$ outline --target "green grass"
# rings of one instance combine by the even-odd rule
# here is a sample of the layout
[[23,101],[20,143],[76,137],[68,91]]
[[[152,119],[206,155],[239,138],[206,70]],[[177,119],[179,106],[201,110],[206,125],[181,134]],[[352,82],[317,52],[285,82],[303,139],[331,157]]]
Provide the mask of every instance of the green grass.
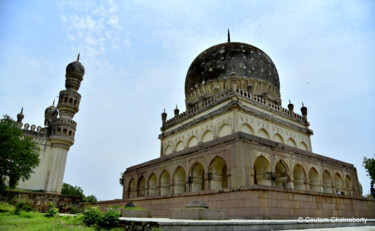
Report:
[[0,202],[0,231],[7,230],[21,231],[28,230],[32,231],[47,230],[66,230],[70,231],[81,230],[96,230],[92,227],[85,227],[82,221],[82,214],[75,217],[71,216],[49,218],[45,217],[41,214],[37,212],[22,212],[18,215],[14,214],[14,208],[15,207],[3,202]]

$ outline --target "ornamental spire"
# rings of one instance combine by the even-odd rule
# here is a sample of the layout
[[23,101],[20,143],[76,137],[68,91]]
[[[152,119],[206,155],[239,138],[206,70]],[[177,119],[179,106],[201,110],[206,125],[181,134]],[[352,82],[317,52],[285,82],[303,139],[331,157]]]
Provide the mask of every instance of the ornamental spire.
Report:
[[230,32],[228,27],[228,43],[230,43]]
[[79,61],[80,55],[80,51],[77,58],[77,61]]

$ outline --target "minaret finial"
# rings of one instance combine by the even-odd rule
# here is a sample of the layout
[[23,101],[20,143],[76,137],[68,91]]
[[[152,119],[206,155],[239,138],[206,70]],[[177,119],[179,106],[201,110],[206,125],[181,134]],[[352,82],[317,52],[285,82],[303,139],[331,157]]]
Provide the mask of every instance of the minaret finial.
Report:
[[53,105],[51,106],[54,106],[55,102],[55,98],[53,101]]
[[302,107],[304,107],[304,103],[302,101]]
[[228,27],[228,44],[230,41],[230,32]]
[[77,61],[79,61],[80,55],[80,51],[77,58]]
[[21,109],[21,115],[23,112],[23,106]]

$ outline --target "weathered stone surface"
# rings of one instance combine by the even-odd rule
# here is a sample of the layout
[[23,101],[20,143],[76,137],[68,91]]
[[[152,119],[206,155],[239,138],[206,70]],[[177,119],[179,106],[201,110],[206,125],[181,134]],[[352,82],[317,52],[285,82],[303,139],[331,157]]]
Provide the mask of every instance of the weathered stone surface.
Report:
[[184,208],[182,209],[171,209],[170,211],[169,218],[172,219],[183,219],[202,220],[223,220],[227,219],[227,210],[221,209],[215,209],[195,208]]

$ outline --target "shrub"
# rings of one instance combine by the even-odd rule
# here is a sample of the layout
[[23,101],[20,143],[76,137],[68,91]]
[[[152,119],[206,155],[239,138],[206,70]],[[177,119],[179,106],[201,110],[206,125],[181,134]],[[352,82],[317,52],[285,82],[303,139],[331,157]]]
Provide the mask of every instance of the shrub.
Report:
[[119,218],[121,213],[120,211],[109,208],[107,212],[106,212],[98,219],[97,223],[96,223],[99,228],[110,229],[115,228],[119,226]]
[[48,209],[47,210],[45,214],[43,215],[46,217],[53,217],[58,215],[59,211],[58,207],[57,209],[56,207],[53,203],[49,203]]
[[22,211],[24,206],[25,206],[25,202],[24,201],[20,201],[22,202],[17,203],[15,207],[14,213],[18,215],[19,215],[21,211]]
[[83,221],[87,226],[89,226],[94,225],[98,220],[101,216],[101,213],[98,207],[87,207],[84,211],[83,216],[84,214]]

